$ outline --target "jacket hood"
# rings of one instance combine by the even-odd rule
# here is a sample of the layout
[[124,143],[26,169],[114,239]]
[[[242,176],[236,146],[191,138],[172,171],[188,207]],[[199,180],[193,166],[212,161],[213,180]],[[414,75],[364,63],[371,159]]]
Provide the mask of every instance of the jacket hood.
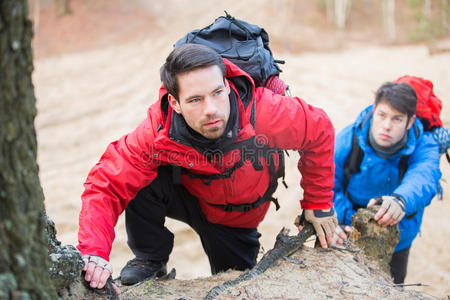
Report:
[[[368,132],[370,127],[374,105],[370,105],[361,112],[358,116],[353,126],[357,135],[360,147],[364,152],[369,151],[374,151],[368,143]],[[408,139],[405,147],[398,152],[393,157],[400,155],[411,155],[414,151],[417,145],[420,141],[423,135],[424,131],[423,126],[420,120],[417,117],[412,127],[408,131]]]

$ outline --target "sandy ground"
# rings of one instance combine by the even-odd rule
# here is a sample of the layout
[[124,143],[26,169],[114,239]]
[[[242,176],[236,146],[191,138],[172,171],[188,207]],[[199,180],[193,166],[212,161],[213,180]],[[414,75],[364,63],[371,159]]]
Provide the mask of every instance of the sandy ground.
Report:
[[[132,17],[123,20],[120,13],[110,10],[115,23],[136,25],[131,38],[122,39],[120,43],[113,37],[102,39],[92,35],[93,40],[78,40],[92,47],[72,47],[73,51],[45,51],[52,39],[47,36],[47,42],[40,34],[35,41],[36,53],[34,79],[39,113],[36,122],[39,148],[38,159],[48,215],[55,221],[59,238],[63,243],[77,244],[78,215],[81,205],[80,196],[83,190],[82,185],[90,169],[98,160],[108,143],[131,131],[145,117],[147,107],[156,100],[159,83],[158,70],[173,43],[189,29],[207,25],[231,5],[212,0],[209,5],[200,5],[201,1],[179,1],[177,6],[171,1],[171,14],[163,14],[165,7],[158,1],[150,7],[147,2],[141,1],[141,7],[156,18],[140,17],[138,27]],[[330,115],[337,132],[353,120],[360,110],[372,102],[374,91],[384,82],[408,74],[426,77],[435,83],[435,92],[444,102],[442,117],[446,126],[450,125],[450,53],[430,56],[425,45],[397,46],[371,46],[353,42],[342,45],[341,50],[329,52],[303,52],[296,55],[278,51],[276,57],[287,61],[282,77],[291,87],[292,93],[323,109]],[[448,238],[450,234],[450,165],[442,158],[441,167],[443,175],[444,201],[434,200],[426,210],[421,233],[413,245],[406,282],[429,284],[423,290],[433,295],[443,297],[450,294],[450,243]],[[263,235],[261,242],[264,249],[272,249],[274,238],[282,226],[293,228],[292,222],[300,211],[299,202],[302,193],[298,183],[300,177],[296,167],[297,154],[293,153],[287,164],[287,190],[282,187],[277,191],[282,208],[276,213],[272,206],[260,229]],[[198,239],[191,229],[179,222],[168,220],[167,225],[175,234],[175,247],[168,266],[177,268],[177,278],[188,279],[209,275],[209,266]],[[117,225],[111,260],[114,266],[114,276],[118,276],[120,269],[132,255],[127,246],[123,216]],[[271,28],[263,13],[256,13],[241,1],[232,1],[231,13],[255,22],[264,22],[264,27]],[[89,33],[99,21],[95,19],[83,27]],[[275,5],[269,1],[262,1],[271,8]],[[273,28],[281,28],[280,24],[274,23]],[[41,17],[42,31],[46,27]],[[115,30],[114,26],[106,30]]]

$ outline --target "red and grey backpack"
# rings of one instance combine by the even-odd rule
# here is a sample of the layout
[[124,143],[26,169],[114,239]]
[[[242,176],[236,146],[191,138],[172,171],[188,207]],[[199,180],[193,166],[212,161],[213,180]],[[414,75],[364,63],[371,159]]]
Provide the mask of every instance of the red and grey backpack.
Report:
[[397,83],[405,83],[413,87],[415,91],[417,96],[417,100],[416,115],[421,121],[426,131],[429,131],[439,127],[443,126],[442,122],[440,118],[440,113],[442,109],[442,101],[434,94],[433,89],[433,83],[429,80],[418,77],[413,76],[405,75],[392,82]]

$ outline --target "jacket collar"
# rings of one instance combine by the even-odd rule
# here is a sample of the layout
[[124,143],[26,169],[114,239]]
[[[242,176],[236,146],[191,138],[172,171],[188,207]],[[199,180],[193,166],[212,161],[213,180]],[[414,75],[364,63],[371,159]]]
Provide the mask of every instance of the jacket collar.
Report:
[[[205,162],[206,158],[202,153],[187,143],[180,143],[174,140],[169,133],[174,121],[174,113],[167,100],[167,92],[162,85],[159,92],[159,100],[161,112],[165,121],[157,135],[154,142],[155,151],[158,151],[160,160],[171,163],[183,166],[187,166],[209,173],[219,173],[221,172]],[[235,142],[241,141],[253,137],[255,133],[253,126],[250,121],[251,111],[255,104],[255,88],[253,80],[250,76],[228,60],[224,59],[226,67],[226,77],[236,98],[238,117],[238,127],[237,136]],[[189,155],[189,159],[185,158]]]
[[214,140],[210,140],[204,137],[190,128],[183,117],[183,116],[173,111],[171,115],[171,123],[169,129],[169,138],[179,143],[181,143],[193,148],[204,154],[208,152],[219,153],[223,153],[226,148],[237,139],[239,129],[239,114],[237,102],[237,97],[233,89],[231,91],[229,96],[230,108],[230,115],[224,132],[222,136]]

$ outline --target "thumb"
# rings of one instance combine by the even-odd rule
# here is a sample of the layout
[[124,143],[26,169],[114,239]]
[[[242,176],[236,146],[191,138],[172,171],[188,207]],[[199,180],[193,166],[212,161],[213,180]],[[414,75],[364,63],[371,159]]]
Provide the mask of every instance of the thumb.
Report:
[[377,200],[373,198],[371,199],[370,199],[367,205],[367,207],[369,207],[374,206]]
[[83,258],[84,263],[83,270],[84,271],[86,271],[88,266],[88,259],[87,258]]
[[118,296],[119,294],[120,296],[121,292],[119,288],[118,288],[116,284],[112,283],[112,286]]

